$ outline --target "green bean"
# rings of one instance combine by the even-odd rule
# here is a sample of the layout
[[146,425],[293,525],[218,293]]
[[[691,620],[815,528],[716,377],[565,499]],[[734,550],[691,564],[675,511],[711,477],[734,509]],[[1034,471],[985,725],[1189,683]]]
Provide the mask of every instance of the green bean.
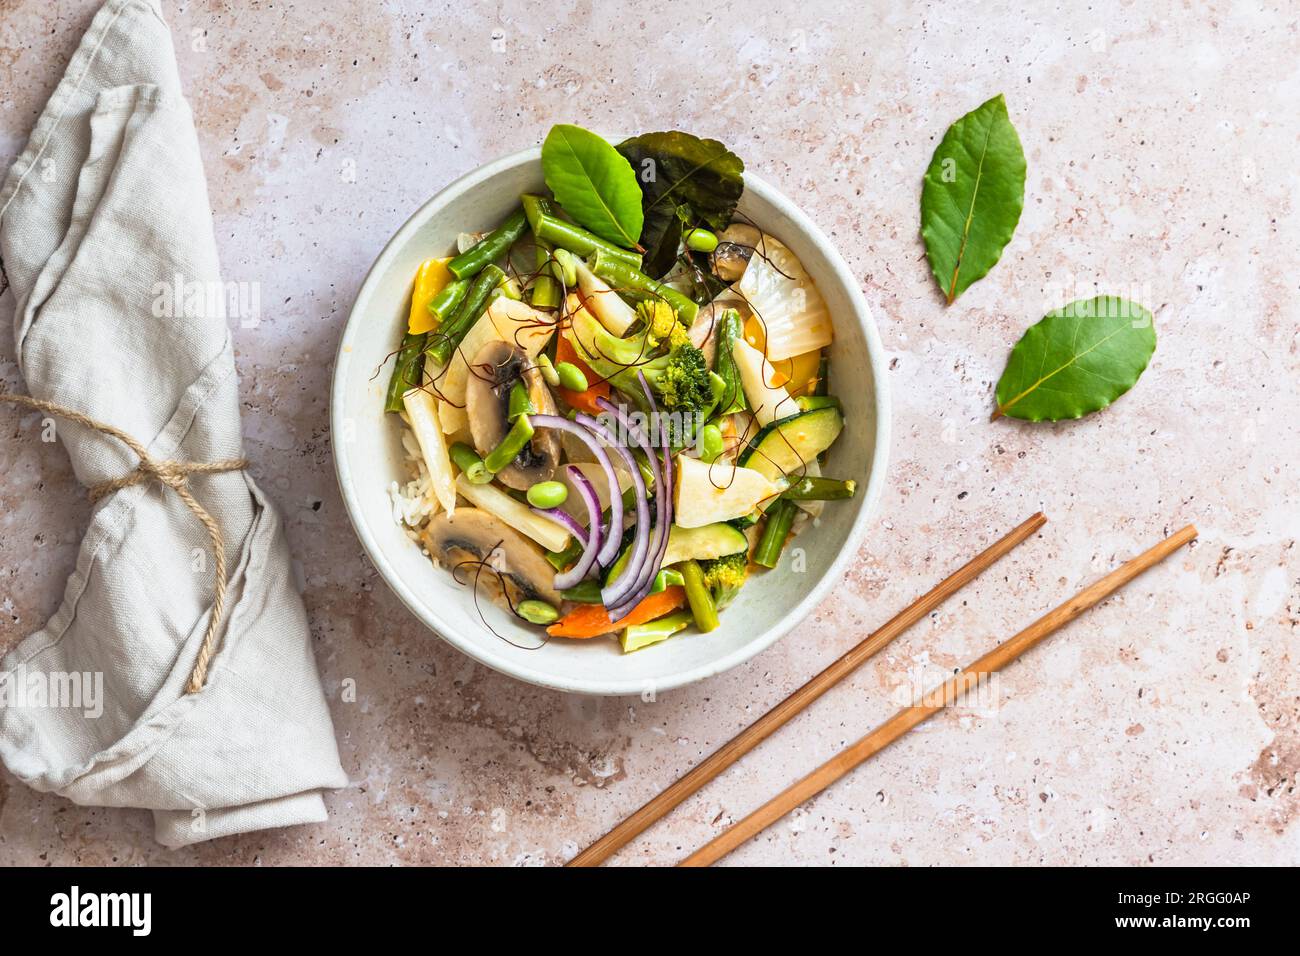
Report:
[[554,367],[558,376],[560,386],[572,392],[585,392],[588,388],[588,382],[584,373],[574,364],[567,362],[560,362]]
[[856,490],[856,483],[853,479],[839,480],[823,477],[807,476],[792,483],[781,496],[786,499],[797,500],[844,500],[854,497]]
[[820,356],[816,384],[814,388],[814,396],[825,396],[829,394],[829,355],[823,350]]
[[464,298],[470,286],[470,279],[457,279],[448,283],[431,298],[427,306],[427,310],[440,324],[446,321],[456,310]]
[[479,319],[487,306],[490,295],[506,274],[497,266],[488,264],[476,277],[454,314],[433,333],[428,336],[426,354],[439,367],[446,365],[453,353],[470,329]]
[[725,392],[720,400],[722,405],[721,413],[725,414],[746,410],[748,405],[739,369],[734,356],[734,343],[743,336],[740,315],[736,309],[726,309],[717,324],[716,341],[717,345],[713,371],[722,378],[726,386]]
[[554,258],[551,266],[553,275],[565,288],[572,288],[577,285],[576,258],[572,252],[562,248],[557,248],[554,252]]
[[[561,596],[568,601],[585,604],[602,604],[601,592],[602,588],[599,579],[587,579],[572,587],[561,592]],[[579,544],[578,551],[583,550]]]
[[423,377],[424,359],[423,351],[426,335],[406,333],[399,348],[394,369],[386,395],[385,408],[386,412],[401,412],[404,408],[403,397],[406,391],[420,385]]
[[688,603],[697,628],[703,632],[708,632],[719,627],[719,621],[716,605],[710,590],[705,582],[703,572],[697,560],[689,560],[679,565],[684,582]]
[[527,501],[534,507],[544,509],[556,508],[564,503],[568,495],[568,489],[562,482],[552,480],[534,483],[527,489]]
[[466,443],[456,442],[450,447],[449,452],[451,459],[472,484],[485,484],[491,482],[493,477],[476,451]]
[[657,573],[652,585],[651,594],[659,593],[672,586],[679,586],[684,585],[685,581],[682,573],[674,568],[663,568]]
[[776,567],[788,536],[797,508],[790,499],[780,498],[767,510],[767,522],[754,552],[753,559],[755,563],[767,568]]
[[516,614],[530,623],[541,625],[546,625],[558,620],[559,614],[556,608],[545,601],[531,599],[520,602],[516,608]]
[[520,198],[526,215],[535,238],[583,257],[600,250],[611,256],[619,258],[635,268],[641,265],[641,256],[637,253],[616,246],[577,225],[560,218],[550,200],[536,195],[525,195]]
[[[558,571],[563,571],[572,566],[584,552],[584,546],[574,535],[567,546],[562,550],[557,552],[549,550],[545,552],[545,559]],[[599,603],[594,601],[584,601],[581,603]]]
[[623,548],[613,564],[610,567],[605,574],[604,581],[606,587],[612,586],[622,574],[631,556],[632,550],[632,545],[628,544]]
[[560,379],[555,367],[548,356],[544,353],[540,353],[536,360],[538,369],[547,385],[551,387],[558,387],[560,384]]
[[517,279],[513,277],[507,276],[497,287],[503,295],[512,300],[517,301],[522,301],[522,292]]
[[[829,397],[829,356],[824,348],[820,355],[816,382],[813,391],[814,397]],[[825,448],[816,458],[820,465],[825,466],[828,460],[829,448]]]
[[700,460],[711,465],[723,452],[723,438],[720,428],[715,424],[710,423],[704,426],[701,430],[699,438],[699,454]]
[[837,397],[828,395],[813,395],[811,396],[803,395],[796,398],[796,403],[801,411],[810,411],[827,407],[840,408],[840,402]]
[[694,320],[700,307],[684,294],[646,275],[625,260],[610,255],[603,250],[597,249],[587,264],[595,274],[606,282],[617,292],[637,296],[663,299],[676,310],[680,319],[689,326]]
[[499,227],[463,253],[450,260],[447,264],[448,271],[457,279],[465,279],[476,275],[489,264],[500,258],[513,243],[517,241],[527,227],[527,221],[524,211],[521,207],[511,214]]
[[689,250],[705,253],[711,253],[716,249],[719,243],[718,237],[710,231],[702,228],[695,228],[687,231],[682,239]]
[[501,441],[484,459],[485,466],[493,475],[501,471],[511,464],[533,437],[534,430],[526,414],[521,414],[515,421],[510,431]]
[[521,416],[535,413],[536,409],[533,406],[527,391],[521,381],[515,381],[508,396],[507,421],[514,421]]
[[561,297],[560,289],[550,274],[553,246],[541,239],[534,237],[536,249],[536,264],[538,271],[533,280],[531,288],[531,306],[540,309],[554,309],[560,305]]

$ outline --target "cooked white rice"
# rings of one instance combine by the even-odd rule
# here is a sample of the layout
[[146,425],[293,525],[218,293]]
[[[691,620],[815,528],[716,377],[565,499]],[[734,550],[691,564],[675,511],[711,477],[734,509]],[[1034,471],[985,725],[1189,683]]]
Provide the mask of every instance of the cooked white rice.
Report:
[[390,482],[389,491],[394,521],[403,528],[408,536],[418,541],[418,531],[438,511],[438,503],[433,494],[431,481],[415,435],[402,414],[403,424],[401,438],[405,456],[404,463],[409,479],[403,484],[396,480]]

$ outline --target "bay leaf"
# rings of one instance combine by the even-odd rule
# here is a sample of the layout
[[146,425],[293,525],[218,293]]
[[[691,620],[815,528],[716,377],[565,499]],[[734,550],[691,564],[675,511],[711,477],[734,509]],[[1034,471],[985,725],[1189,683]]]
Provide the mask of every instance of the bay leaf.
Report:
[[1145,369],[1157,346],[1152,314],[1139,305],[1112,295],[1077,301],[1048,314],[1025,333],[1013,349],[996,388],[997,409],[992,417],[1007,416],[1031,421],[1076,419],[1105,407],[1130,389]]
[[933,274],[949,305],[965,290],[989,272],[1010,240],[1022,213],[1026,164],[1019,137],[1008,116],[1004,97],[999,94],[953,123],[936,150],[924,177],[921,204],[921,232]]
[[633,166],[642,190],[644,223],[639,241],[647,251],[643,268],[651,277],[660,278],[670,269],[676,256],[683,226],[705,226],[719,232],[729,225],[744,188],[744,163],[721,142],[678,131],[644,133],[619,143],[617,149]]
[[543,145],[541,160],[546,184],[565,211],[578,223],[607,241],[629,249],[636,248],[643,224],[642,196],[636,175],[626,158],[601,137],[578,126],[557,123],[549,132]]

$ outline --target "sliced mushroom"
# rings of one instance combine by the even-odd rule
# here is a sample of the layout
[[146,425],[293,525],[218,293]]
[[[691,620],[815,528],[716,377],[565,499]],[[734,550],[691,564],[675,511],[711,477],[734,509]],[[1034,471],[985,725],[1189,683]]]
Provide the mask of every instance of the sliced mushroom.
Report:
[[724,282],[731,283],[739,280],[745,271],[755,250],[762,243],[762,234],[757,228],[744,224],[733,224],[719,236],[720,243],[710,257],[714,274]]
[[[506,341],[498,340],[485,344],[472,359],[466,391],[466,411],[474,444],[480,455],[487,456],[506,436],[512,427],[508,417],[510,391],[517,380],[522,380],[534,409],[540,413],[556,414],[556,405],[539,369],[522,350]],[[508,487],[524,491],[534,483],[551,479],[558,465],[560,446],[557,436],[549,429],[539,429],[525,448],[507,468],[497,473],[497,478]]]
[[[453,572],[460,582],[480,588],[495,600],[501,600],[503,584],[512,606],[523,600],[540,599],[559,608],[563,597],[553,588],[554,571],[539,547],[499,519],[480,508],[461,506],[450,519],[444,511],[427,524],[422,536],[423,545],[437,564]],[[487,568],[476,564],[464,566],[464,562],[486,562]]]

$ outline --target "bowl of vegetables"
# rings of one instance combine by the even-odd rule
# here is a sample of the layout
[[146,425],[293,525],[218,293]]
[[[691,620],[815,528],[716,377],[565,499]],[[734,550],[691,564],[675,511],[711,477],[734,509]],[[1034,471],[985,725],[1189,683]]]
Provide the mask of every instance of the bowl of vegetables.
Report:
[[420,621],[472,658],[520,680],[565,691],[607,695],[655,693],[720,673],[768,647],[821,602],[854,559],[884,484],[890,404],[878,332],[856,281],[829,241],[791,201],[750,172],[724,144],[681,132],[649,133],[614,143],[576,126],[555,126],[542,144],[483,166],[450,185],[419,209],[386,245],[362,286],[341,339],[332,385],[333,448],[342,497],[363,546],[378,572]]

